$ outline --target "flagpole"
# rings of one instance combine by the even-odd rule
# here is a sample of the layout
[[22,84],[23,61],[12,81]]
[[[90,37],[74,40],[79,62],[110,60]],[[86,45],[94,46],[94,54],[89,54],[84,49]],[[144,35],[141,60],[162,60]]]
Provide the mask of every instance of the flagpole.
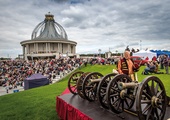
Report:
[[142,40],[140,40],[140,50],[142,50]]

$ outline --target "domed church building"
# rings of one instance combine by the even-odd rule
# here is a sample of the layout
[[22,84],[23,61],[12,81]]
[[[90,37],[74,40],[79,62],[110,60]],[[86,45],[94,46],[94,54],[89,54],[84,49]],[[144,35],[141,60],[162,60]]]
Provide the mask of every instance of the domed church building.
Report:
[[50,11],[49,13],[45,15],[45,20],[37,25],[33,31],[31,36],[31,40],[25,40],[21,42],[20,43],[23,48],[23,58],[26,60],[40,59],[51,58],[58,58],[61,56],[75,56],[76,54],[76,47],[77,43],[68,39],[66,32],[63,27],[54,20],[54,15],[50,14]]

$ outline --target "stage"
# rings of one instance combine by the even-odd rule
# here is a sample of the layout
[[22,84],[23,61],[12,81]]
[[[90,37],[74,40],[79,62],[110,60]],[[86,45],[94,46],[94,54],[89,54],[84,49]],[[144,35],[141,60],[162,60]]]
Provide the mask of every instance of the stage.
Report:
[[[124,112],[120,114],[116,114],[109,110],[102,108],[100,104],[96,101],[94,102],[90,102],[84,99],[83,99],[77,95],[74,95],[70,93],[67,93],[56,97],[56,110],[60,119],[65,120],[114,120],[112,119],[121,120],[123,119],[128,120],[138,120],[138,118],[136,115],[125,112]],[[167,113],[170,113],[170,107],[167,107],[166,112],[164,119],[165,120],[167,120],[169,117],[170,119],[170,114]]]

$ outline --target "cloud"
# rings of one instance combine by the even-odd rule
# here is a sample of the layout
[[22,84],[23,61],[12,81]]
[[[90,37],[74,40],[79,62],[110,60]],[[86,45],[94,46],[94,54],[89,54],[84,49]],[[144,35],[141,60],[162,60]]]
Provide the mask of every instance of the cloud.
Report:
[[[66,31],[69,39],[77,42],[77,53],[89,53],[98,52],[98,49],[101,49],[103,53],[109,51],[109,48],[113,48],[112,51],[116,51],[123,52],[127,45],[131,48],[144,48],[165,49],[170,50],[170,46],[168,44],[170,36],[170,26],[169,28],[170,20],[170,0],[157,1],[159,0],[129,0],[119,1],[90,0],[32,0],[23,1],[13,0],[6,0],[4,1],[0,1],[0,17],[1,15],[0,24],[0,57],[7,56],[9,53],[11,57],[16,57],[17,55],[22,53],[22,48],[20,44],[21,41],[31,39],[32,32],[37,25],[44,20],[44,15],[50,12],[54,15],[55,21],[62,25]],[[11,53],[11,49],[16,52]]]

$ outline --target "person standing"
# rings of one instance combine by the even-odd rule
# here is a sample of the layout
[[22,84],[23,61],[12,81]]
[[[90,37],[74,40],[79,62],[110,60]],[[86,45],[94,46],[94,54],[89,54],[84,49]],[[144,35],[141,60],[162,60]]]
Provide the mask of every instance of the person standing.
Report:
[[169,60],[168,55],[165,54],[164,57],[163,63],[165,68],[166,74],[169,74]]
[[152,61],[157,61],[157,57],[155,55],[152,59]]
[[161,59],[159,59],[160,65],[160,69],[164,69],[164,63],[163,65],[164,57],[162,54],[159,58]]
[[6,84],[6,93],[10,92],[9,91],[9,81],[7,79]]
[[132,58],[130,56],[130,52],[129,51],[125,51],[124,53],[124,57],[118,61],[117,70],[118,68],[118,73],[121,74],[125,74],[129,76],[130,78],[131,76],[132,81],[135,81],[135,77],[134,74],[135,70],[139,69],[137,68],[136,68],[133,62],[130,58]]

